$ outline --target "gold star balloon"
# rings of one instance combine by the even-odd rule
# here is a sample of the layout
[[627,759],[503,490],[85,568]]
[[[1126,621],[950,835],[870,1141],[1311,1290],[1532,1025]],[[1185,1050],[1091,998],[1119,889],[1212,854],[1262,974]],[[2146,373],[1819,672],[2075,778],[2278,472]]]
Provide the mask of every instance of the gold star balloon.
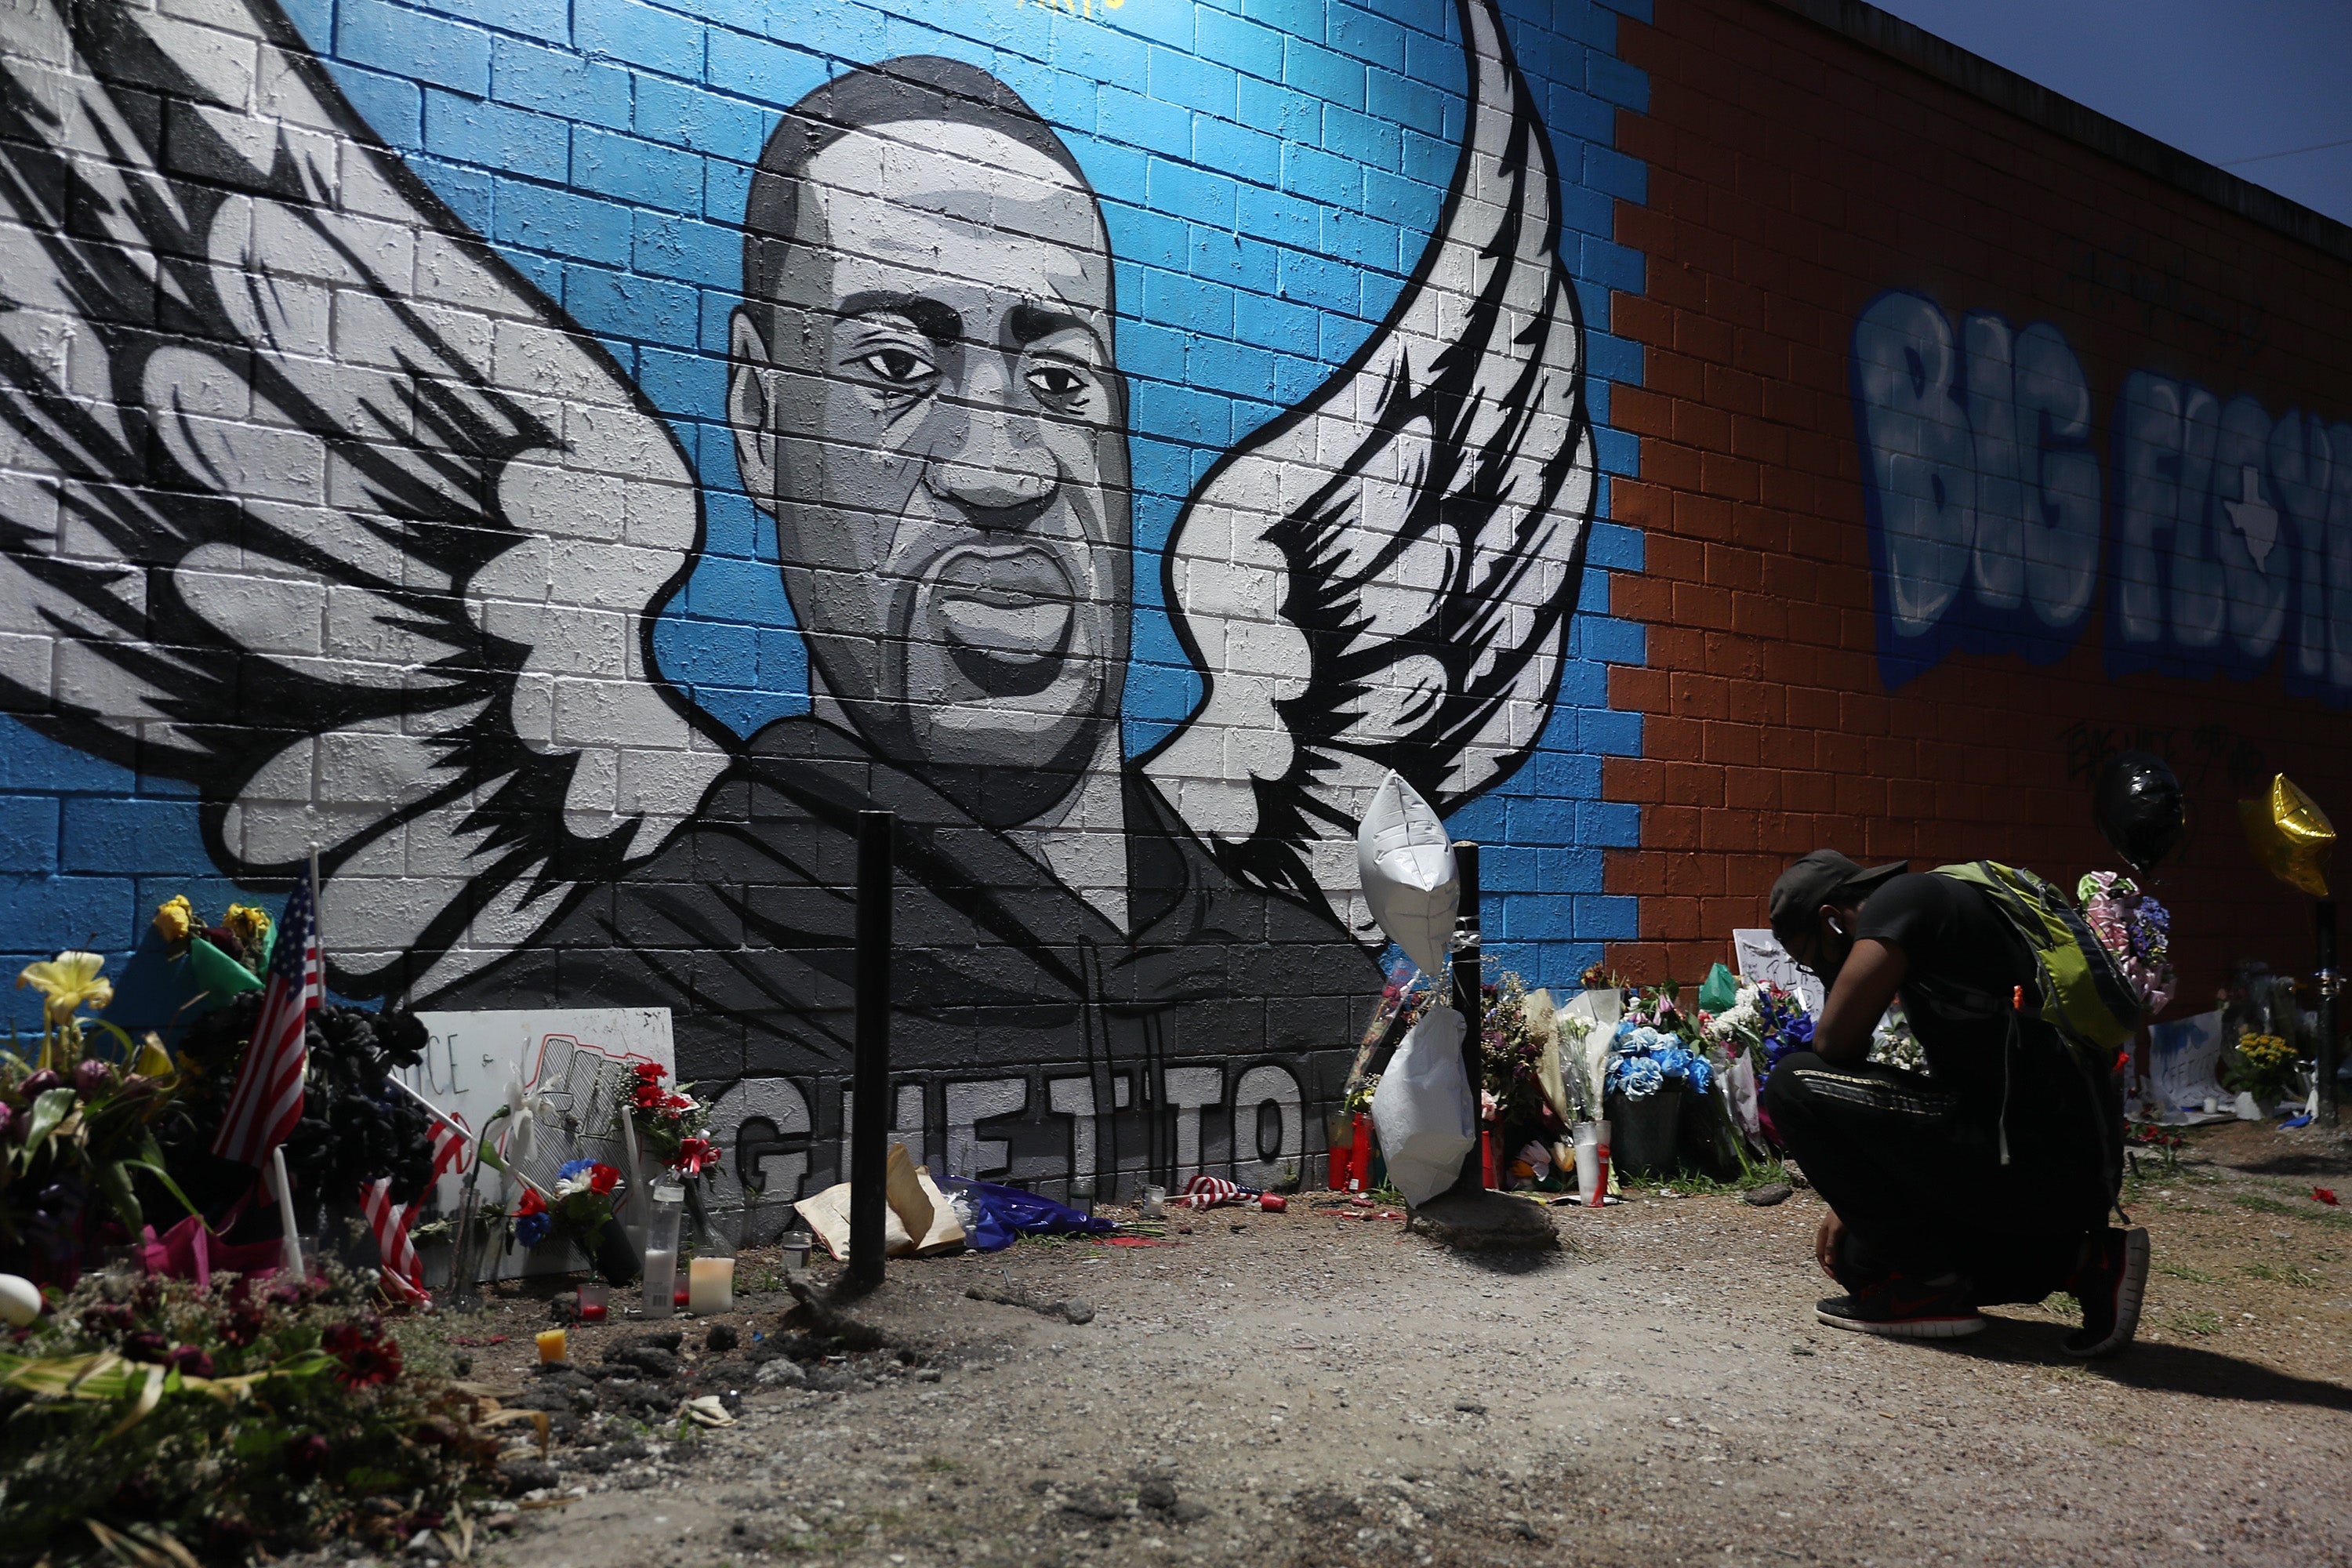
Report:
[[2315,897],[2328,897],[2325,871],[2336,841],[2336,833],[2324,810],[2282,773],[2275,777],[2265,797],[2238,802],[2248,843],[2259,863],[2283,881]]

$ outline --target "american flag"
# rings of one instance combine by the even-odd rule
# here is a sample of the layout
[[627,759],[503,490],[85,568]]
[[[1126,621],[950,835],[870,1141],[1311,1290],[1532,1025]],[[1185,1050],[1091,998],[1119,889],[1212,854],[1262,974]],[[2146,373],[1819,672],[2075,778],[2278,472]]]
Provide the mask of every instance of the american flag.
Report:
[[1244,1188],[1228,1180],[1202,1173],[1193,1176],[1189,1183],[1185,1193],[1172,1201],[1178,1205],[1202,1209],[1255,1199],[1260,1194],[1255,1190]]
[[462,1166],[469,1147],[469,1138],[454,1125],[436,1117],[431,1123],[433,1167],[423,1190],[429,1191],[441,1175]]
[[388,1295],[415,1299],[423,1297],[421,1264],[409,1237],[412,1205],[391,1203],[389,1176],[363,1188],[361,1196],[362,1209],[375,1237],[383,1266],[382,1282]]
[[279,926],[259,1014],[212,1151],[215,1154],[257,1167],[267,1164],[270,1151],[284,1141],[299,1121],[303,1108],[303,1079],[307,1059],[305,1035],[308,1016],[320,1005],[323,987],[315,910],[315,892],[307,872],[289,895]]

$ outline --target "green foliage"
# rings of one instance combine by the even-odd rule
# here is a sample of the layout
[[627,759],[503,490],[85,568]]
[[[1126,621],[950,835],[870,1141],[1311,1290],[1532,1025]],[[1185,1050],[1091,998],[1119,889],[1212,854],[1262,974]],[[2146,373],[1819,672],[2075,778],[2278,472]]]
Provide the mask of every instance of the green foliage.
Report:
[[393,1548],[419,1528],[436,1527],[485,1482],[497,1445],[476,1426],[478,1401],[465,1390],[405,1368],[399,1342],[368,1310],[356,1279],[341,1276],[294,1287],[219,1276],[204,1290],[190,1282],[104,1277],[86,1280],[0,1362],[0,1563],[107,1560],[88,1521],[155,1542],[167,1540],[200,1556],[245,1558],[252,1550],[304,1548],[350,1531]]

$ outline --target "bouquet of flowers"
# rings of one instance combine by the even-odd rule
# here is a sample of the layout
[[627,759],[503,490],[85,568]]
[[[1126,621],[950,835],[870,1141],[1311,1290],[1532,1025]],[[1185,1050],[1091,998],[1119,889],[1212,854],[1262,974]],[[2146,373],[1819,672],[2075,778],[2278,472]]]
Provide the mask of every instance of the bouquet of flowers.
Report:
[[516,1220],[517,1239],[526,1246],[537,1246],[551,1233],[575,1245],[583,1255],[595,1258],[604,1225],[613,1217],[613,1196],[619,1181],[619,1172],[610,1165],[584,1158],[570,1162],[560,1168],[551,1205],[533,1189],[526,1189]]
[[1527,988],[1518,973],[1506,970],[1483,987],[1483,1099],[1486,1116],[1511,1132],[1514,1145],[1524,1137],[1549,1142],[1566,1134],[1567,1129],[1544,1089],[1540,1068],[1553,1035],[1530,1017]]
[[2105,871],[2087,874],[2079,881],[2076,894],[2085,918],[2101,942],[2117,961],[2148,1016],[2159,1013],[2175,994],[2177,977],[2168,959],[2169,914],[2163,905],[2152,896],[2141,893],[2131,879]]
[[1683,1036],[1638,1020],[1630,1015],[1617,1025],[1611,1045],[1606,1078],[1606,1091],[1643,1100],[1660,1091],[1671,1080],[1677,1080],[1694,1093],[1706,1094],[1713,1083],[1714,1068],[1702,1053],[1693,1050]]
[[[641,1062],[635,1067],[636,1081],[633,1088],[630,1112],[640,1142],[663,1165],[685,1177],[714,1181],[722,1154],[706,1134],[709,1119],[709,1109],[686,1091],[693,1086],[682,1083],[666,1090],[661,1080],[668,1075],[657,1063]],[[626,1135],[616,1117],[614,1134]]]
[[1866,1059],[1870,1062],[1931,1076],[1924,1050],[1910,1027],[1902,1004],[1899,999],[1891,1005],[1874,1030],[1871,1047]]
[[2301,1063],[2296,1048],[2282,1036],[2247,1032],[2239,1037],[2232,1062],[2223,1075],[2224,1087],[2234,1092],[2252,1092],[2258,1103],[2266,1106],[2285,1096]]
[[1720,1014],[1700,1016],[1700,1031],[1704,1038],[1731,1050],[1745,1049],[1751,1052],[1759,1082],[1787,1056],[1811,1047],[1816,1022],[1795,994],[1769,983],[1739,985],[1734,1005]]

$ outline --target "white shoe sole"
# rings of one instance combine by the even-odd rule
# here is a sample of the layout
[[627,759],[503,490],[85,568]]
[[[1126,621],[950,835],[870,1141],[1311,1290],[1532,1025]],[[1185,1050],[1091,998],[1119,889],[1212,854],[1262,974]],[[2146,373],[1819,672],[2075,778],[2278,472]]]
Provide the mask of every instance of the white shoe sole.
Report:
[[2126,1252],[2124,1273],[2118,1284],[2115,1323],[2108,1335],[2095,1345],[2084,1349],[2068,1342],[2064,1347],[2069,1354],[2088,1359],[2114,1353],[2133,1341],[2144,1301],[2151,1253],[2148,1234],[2145,1228],[2135,1226],[2124,1231]]
[[1884,1337],[1913,1339],[1956,1339],[1973,1335],[1984,1330],[1985,1321],[1981,1315],[1973,1313],[1964,1316],[1877,1321],[1866,1321],[1833,1314],[1816,1308],[1816,1321],[1827,1326]]

